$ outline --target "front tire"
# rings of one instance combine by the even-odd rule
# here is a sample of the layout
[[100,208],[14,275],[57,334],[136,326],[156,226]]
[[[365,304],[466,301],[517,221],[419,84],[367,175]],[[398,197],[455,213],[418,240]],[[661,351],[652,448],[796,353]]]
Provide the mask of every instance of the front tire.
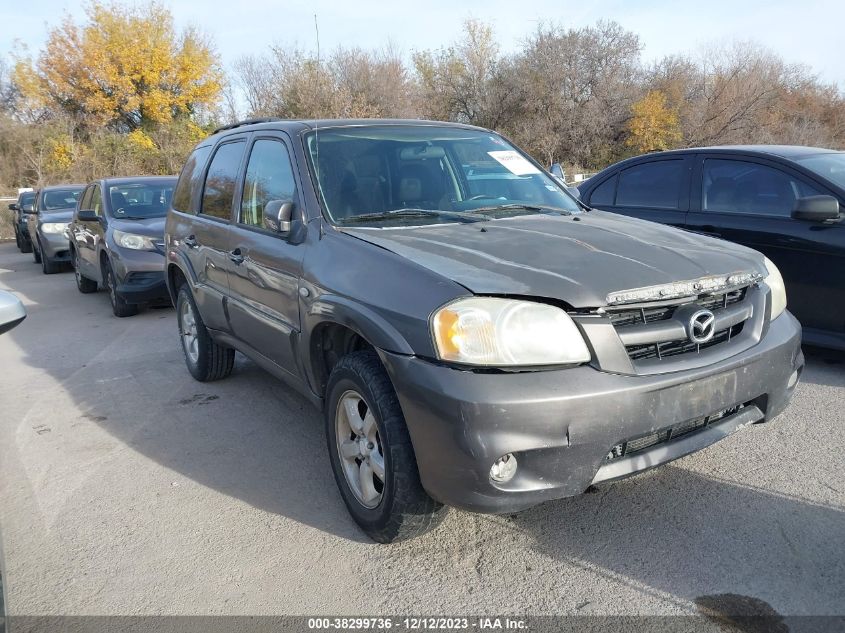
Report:
[[369,537],[380,543],[391,543],[419,536],[439,524],[448,510],[426,494],[420,481],[415,455],[402,411],[390,380],[376,353],[372,351],[359,351],[344,356],[333,369],[328,381],[325,413],[327,443],[334,476],[344,501],[352,517]]
[[55,262],[49,259],[47,255],[42,254],[41,257],[42,272],[46,275],[49,275],[57,273],[61,270],[62,264],[59,262]]
[[235,350],[231,348],[220,345],[213,340],[206,329],[191,293],[189,286],[185,283],[179,288],[176,304],[176,308],[180,338],[187,367],[192,376],[200,382],[207,382],[222,379],[230,375],[234,365]]
[[137,305],[128,303],[123,298],[118,291],[116,279],[112,268],[107,259],[104,259],[104,279],[106,288],[108,291],[113,312],[116,317],[122,318],[132,316],[138,313],[139,309]]
[[33,258],[35,263],[40,264],[42,260],[42,258],[41,253],[39,248],[36,248],[35,244],[33,242],[31,251],[32,249]]

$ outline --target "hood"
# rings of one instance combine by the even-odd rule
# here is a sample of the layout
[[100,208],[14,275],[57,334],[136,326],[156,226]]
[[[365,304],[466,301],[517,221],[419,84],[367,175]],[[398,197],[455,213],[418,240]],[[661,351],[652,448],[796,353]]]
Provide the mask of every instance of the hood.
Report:
[[43,223],[52,222],[70,222],[73,218],[74,211],[73,207],[68,209],[64,209],[45,211],[39,212],[38,217],[39,221]]
[[109,227],[115,229],[128,233],[150,237],[160,241],[164,240],[164,230],[166,221],[166,217],[160,217],[140,219],[122,219],[112,217],[109,222]]
[[598,211],[573,216],[531,215],[475,223],[439,225],[394,229],[341,228],[343,232],[391,251],[462,285],[475,294],[509,294],[559,299],[577,308],[606,306],[606,296],[612,292],[738,272],[766,273],[761,255],[745,247],[655,223]]

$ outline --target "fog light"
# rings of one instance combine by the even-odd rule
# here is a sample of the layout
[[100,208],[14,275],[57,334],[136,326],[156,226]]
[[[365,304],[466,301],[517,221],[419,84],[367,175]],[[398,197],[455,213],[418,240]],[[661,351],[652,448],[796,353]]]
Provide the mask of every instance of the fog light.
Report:
[[787,387],[789,389],[793,388],[797,383],[799,378],[799,375],[797,370],[792,373],[792,374],[789,379]]
[[512,479],[516,473],[517,467],[517,461],[514,455],[509,453],[496,460],[490,470],[490,476],[493,481],[503,483]]

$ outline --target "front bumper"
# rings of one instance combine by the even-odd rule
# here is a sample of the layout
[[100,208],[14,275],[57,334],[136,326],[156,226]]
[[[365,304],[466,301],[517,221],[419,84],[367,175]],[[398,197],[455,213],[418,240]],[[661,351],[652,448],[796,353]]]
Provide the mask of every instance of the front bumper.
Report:
[[63,232],[59,233],[45,233],[39,229],[39,244],[42,257],[46,257],[50,262],[71,262],[68,237]]
[[126,302],[138,304],[149,303],[170,303],[170,298],[165,281],[164,268],[165,260],[163,254],[158,251],[146,251],[112,247],[110,251],[110,258],[117,280],[117,290]]
[[[602,372],[588,366],[542,372],[488,373],[459,370],[414,357],[380,352],[402,406],[416,454],[422,484],[432,497],[446,504],[477,512],[505,513],[518,511],[548,500],[579,494],[593,483],[626,476],[672,460],[710,445],[746,424],[771,420],[787,406],[804,362],[800,347],[800,325],[787,311],[772,322],[760,342],[741,353],[708,366],[666,374],[624,375]],[[746,407],[698,431],[621,459],[605,461],[610,450],[621,442],[721,411],[740,404]],[[494,460],[510,452],[516,455],[519,467],[515,478],[504,484],[494,484],[488,475]]]

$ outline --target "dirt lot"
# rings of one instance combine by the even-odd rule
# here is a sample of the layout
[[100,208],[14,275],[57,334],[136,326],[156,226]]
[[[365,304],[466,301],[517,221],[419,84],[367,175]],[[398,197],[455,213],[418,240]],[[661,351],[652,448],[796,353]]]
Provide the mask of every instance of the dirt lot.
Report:
[[812,354],[791,408],[773,423],[751,427],[702,452],[626,481],[600,486],[594,493],[550,503],[515,516],[491,517],[452,511],[442,527],[418,540],[389,547],[369,543],[347,516],[330,473],[320,416],[305,401],[243,358],[230,379],[209,385],[194,382],[183,365],[172,309],[149,310],[126,320],[112,317],[105,294],[79,295],[69,273],[47,276],[12,244],[0,244],[0,288],[13,289],[27,303],[28,320],[0,339],[0,516],[9,614],[427,614],[690,613],[726,594],[754,600],[779,614],[842,614],[845,587],[845,367],[840,358]]

